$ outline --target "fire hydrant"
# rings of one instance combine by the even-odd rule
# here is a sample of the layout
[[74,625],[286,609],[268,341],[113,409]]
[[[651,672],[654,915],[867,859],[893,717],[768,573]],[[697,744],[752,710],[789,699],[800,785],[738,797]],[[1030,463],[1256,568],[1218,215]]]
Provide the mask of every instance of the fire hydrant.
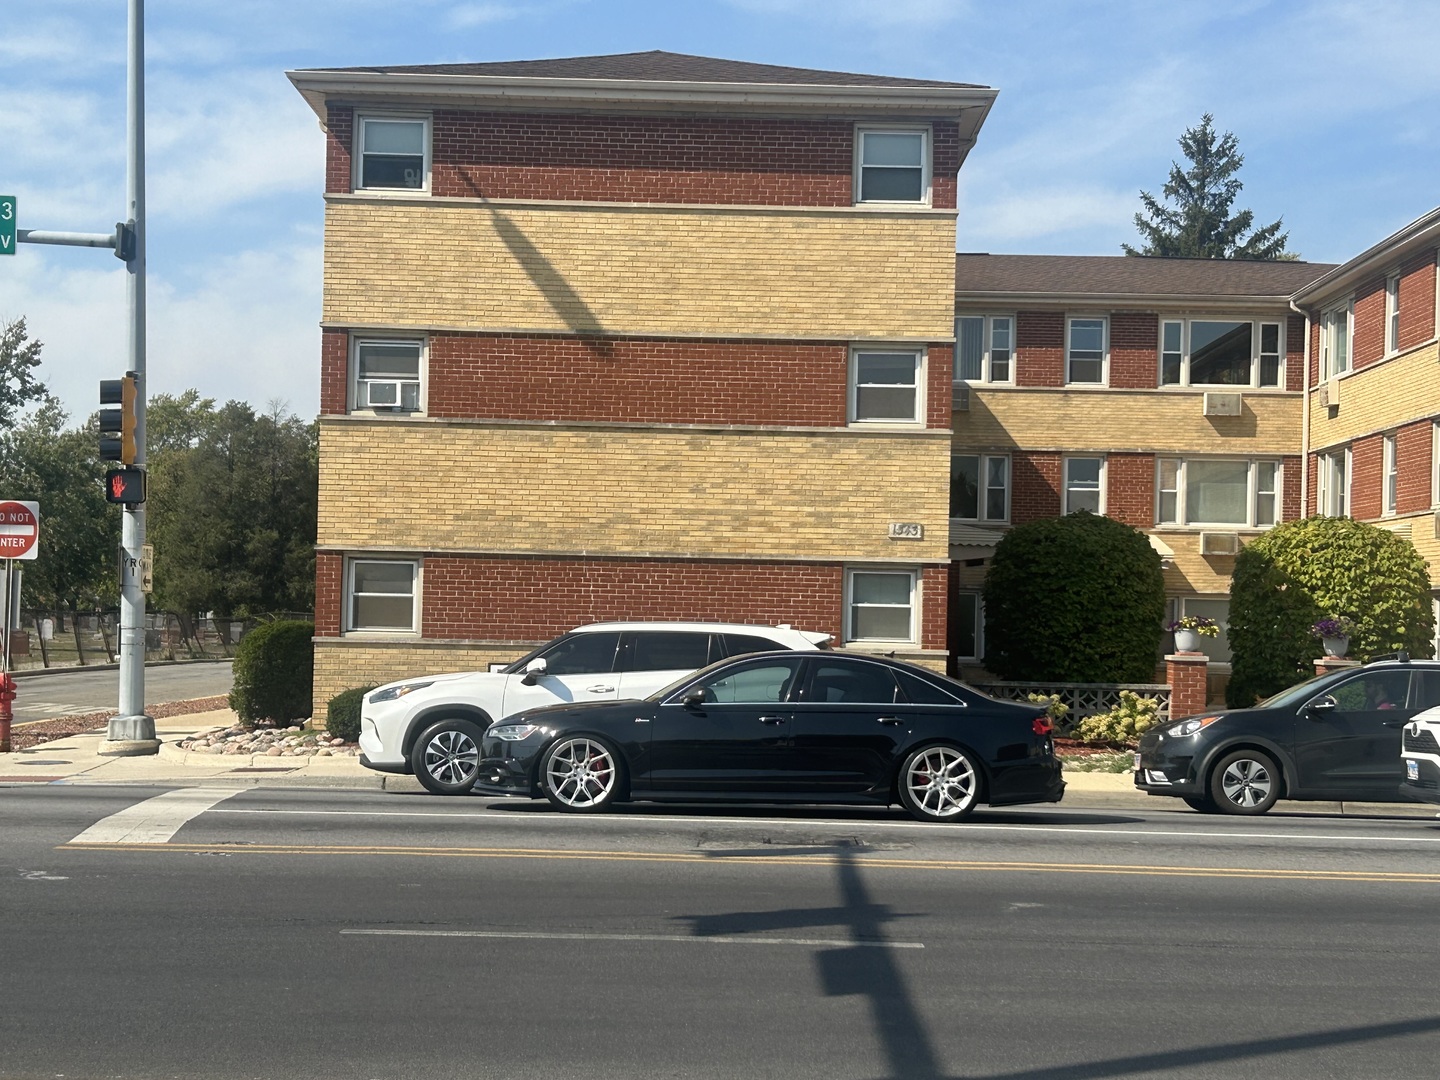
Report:
[[16,682],[8,673],[0,672],[0,753],[7,753],[12,751],[11,740],[12,703],[16,696]]

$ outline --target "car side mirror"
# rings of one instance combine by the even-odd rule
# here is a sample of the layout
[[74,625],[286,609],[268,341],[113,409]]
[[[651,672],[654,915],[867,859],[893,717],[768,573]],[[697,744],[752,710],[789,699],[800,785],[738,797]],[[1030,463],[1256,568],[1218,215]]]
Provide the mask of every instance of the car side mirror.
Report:
[[527,664],[521,681],[525,685],[534,685],[540,676],[546,673],[547,665],[545,658],[537,658],[532,660]]
[[688,693],[681,699],[681,703],[688,707],[695,707],[705,703],[705,698],[703,690],[696,689]]
[[1307,704],[1305,710],[1307,714],[1314,715],[1318,714],[1322,715],[1338,709],[1338,704],[1333,696],[1327,695],[1316,699]]

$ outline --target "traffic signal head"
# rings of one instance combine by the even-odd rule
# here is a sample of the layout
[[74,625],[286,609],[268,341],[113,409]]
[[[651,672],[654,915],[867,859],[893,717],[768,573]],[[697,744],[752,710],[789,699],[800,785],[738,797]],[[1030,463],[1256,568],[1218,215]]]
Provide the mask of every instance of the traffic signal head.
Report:
[[145,502],[145,470],[138,468],[122,468],[107,471],[105,475],[105,495],[107,502],[128,505],[136,505]]
[[102,460],[119,461],[127,465],[134,464],[137,455],[136,438],[137,376],[128,372],[124,378],[117,380],[102,380],[100,384],[100,401],[102,405],[117,405],[121,407],[99,410],[99,453]]

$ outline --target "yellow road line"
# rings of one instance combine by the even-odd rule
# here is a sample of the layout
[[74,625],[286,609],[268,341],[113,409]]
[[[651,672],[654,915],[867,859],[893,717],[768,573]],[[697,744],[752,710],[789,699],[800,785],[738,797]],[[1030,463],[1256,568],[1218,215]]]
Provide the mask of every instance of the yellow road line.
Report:
[[1274,868],[1168,866],[900,859],[860,855],[842,860],[831,854],[772,856],[549,849],[237,844],[233,845],[90,843],[59,844],[57,850],[284,855],[334,855],[639,862],[831,867],[844,863],[871,868],[950,871],[1058,873],[1175,877],[1200,877],[1280,880],[1440,884],[1440,873],[1298,870]]

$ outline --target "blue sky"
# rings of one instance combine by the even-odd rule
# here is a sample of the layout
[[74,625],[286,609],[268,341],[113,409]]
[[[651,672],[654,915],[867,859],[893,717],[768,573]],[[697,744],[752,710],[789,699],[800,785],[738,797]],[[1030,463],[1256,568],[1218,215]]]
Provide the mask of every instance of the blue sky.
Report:
[[[1240,201],[1263,223],[1284,216],[1292,250],[1313,261],[1344,261],[1440,203],[1440,5],[1428,0],[1293,2],[1214,0],[1203,4],[1078,0],[405,0],[148,0],[149,389],[285,405],[305,418],[317,411],[323,143],[315,118],[282,75],[291,68],[523,59],[660,49],[766,63],[988,84],[1000,96],[960,176],[959,249],[1018,253],[1115,254],[1136,236],[1132,222],[1141,188],[1158,192],[1178,151],[1175,139],[1207,111],[1237,136],[1246,159]],[[108,232],[123,213],[126,0],[7,0],[0,54],[0,193],[18,196],[20,227]],[[79,421],[96,407],[96,381],[123,372],[124,280],[120,263],[104,251],[29,247],[0,260],[0,320],[26,315],[33,337],[45,342],[43,375]]]

